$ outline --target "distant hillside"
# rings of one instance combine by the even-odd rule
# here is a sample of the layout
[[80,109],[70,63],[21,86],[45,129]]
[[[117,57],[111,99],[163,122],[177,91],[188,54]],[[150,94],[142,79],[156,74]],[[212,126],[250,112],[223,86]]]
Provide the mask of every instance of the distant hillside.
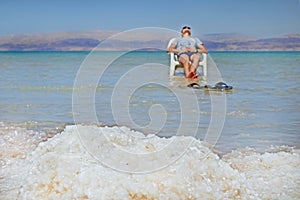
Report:
[[103,40],[116,33],[117,32],[111,31],[88,31],[84,32],[69,32],[53,33],[41,34],[19,35],[9,35],[0,37],[0,51],[37,51],[42,50],[46,51],[65,50],[65,51],[72,50],[89,50],[93,48],[98,45],[101,40]]
[[202,40],[218,42],[230,42],[253,41],[257,40],[257,38],[241,34],[235,33],[216,33],[212,34],[208,34],[200,36],[198,37]]
[[237,34],[211,34],[209,35],[204,35],[202,40],[208,48],[213,50],[220,51],[300,51],[300,34],[294,34],[279,36],[277,37],[260,39]]
[[[100,31],[70,32],[25,35],[12,35],[0,36],[0,51],[87,51],[92,49],[101,43],[102,50],[114,50],[147,49],[152,50],[159,49],[164,50],[166,47],[170,36],[166,36],[163,38],[156,38],[156,36],[150,33],[144,33],[138,36],[130,35],[123,38],[106,39],[118,33],[115,31]],[[215,34],[208,34],[199,37],[210,51],[300,51],[300,34],[294,34],[262,39],[257,38],[234,33],[219,33]]]

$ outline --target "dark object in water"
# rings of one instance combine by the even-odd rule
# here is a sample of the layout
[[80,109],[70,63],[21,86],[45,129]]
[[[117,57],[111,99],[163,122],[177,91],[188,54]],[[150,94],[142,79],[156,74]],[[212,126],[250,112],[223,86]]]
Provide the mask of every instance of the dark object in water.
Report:
[[203,87],[208,90],[214,90],[221,91],[225,91],[233,89],[233,88],[232,86],[228,86],[226,83],[222,82],[219,82],[214,85],[216,86],[212,86],[206,85]]
[[204,85],[206,86],[201,86],[197,83],[192,83],[187,85],[187,87],[195,89],[203,89],[207,91],[229,91],[233,89],[233,87],[231,86],[229,86],[225,83],[223,82],[219,82],[214,85],[216,86]]

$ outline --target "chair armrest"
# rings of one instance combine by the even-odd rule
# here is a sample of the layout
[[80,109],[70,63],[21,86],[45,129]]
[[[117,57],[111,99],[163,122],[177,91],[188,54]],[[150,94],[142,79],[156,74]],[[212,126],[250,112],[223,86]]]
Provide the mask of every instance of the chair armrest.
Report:
[[202,61],[206,63],[207,63],[207,55],[209,54],[205,53],[201,53],[202,57]]

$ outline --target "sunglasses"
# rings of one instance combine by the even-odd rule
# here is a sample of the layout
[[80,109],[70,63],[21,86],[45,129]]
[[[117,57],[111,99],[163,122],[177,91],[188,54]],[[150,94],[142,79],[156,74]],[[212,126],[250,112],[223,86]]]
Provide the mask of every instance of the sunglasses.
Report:
[[187,29],[192,29],[188,26],[184,26],[182,29],[182,30]]

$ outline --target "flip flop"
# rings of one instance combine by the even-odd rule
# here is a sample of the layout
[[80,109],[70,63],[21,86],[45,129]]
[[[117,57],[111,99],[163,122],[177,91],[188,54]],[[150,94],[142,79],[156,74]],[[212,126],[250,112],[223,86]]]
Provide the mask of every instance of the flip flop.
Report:
[[199,84],[197,83],[190,83],[192,84],[188,84],[187,87],[195,89],[200,89],[201,88]]

